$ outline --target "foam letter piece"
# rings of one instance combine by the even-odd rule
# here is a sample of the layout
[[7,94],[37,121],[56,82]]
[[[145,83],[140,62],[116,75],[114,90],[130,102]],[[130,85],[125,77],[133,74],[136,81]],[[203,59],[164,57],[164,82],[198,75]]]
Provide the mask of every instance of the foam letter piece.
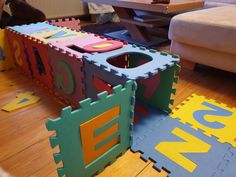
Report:
[[58,28],[60,29],[49,31],[45,31],[47,32],[42,31],[41,33],[35,33],[31,34],[31,36],[42,41],[46,43],[49,43],[61,41],[66,41],[71,40],[75,38],[83,37],[83,36],[87,35],[87,33],[74,31],[71,30],[66,28]]
[[201,110],[194,112],[193,116],[195,120],[204,125],[207,127],[209,127],[215,129],[221,129],[225,127],[225,125],[217,121],[211,122],[207,122],[209,121],[205,120],[205,116],[210,115],[215,116],[219,116],[223,118],[226,117],[226,118],[232,116],[233,112],[229,111],[214,105],[207,102],[202,102],[202,106],[203,105],[209,108],[214,109],[212,110]]
[[112,40],[108,40],[106,41],[100,42],[92,44],[91,44],[84,46],[84,48],[83,49],[88,52],[105,52],[110,51],[123,47],[123,43],[119,41]]
[[[87,165],[93,161],[113,147],[119,143],[119,135],[118,120],[117,118],[120,114],[120,105],[117,106],[111,109],[84,123],[80,126],[81,132],[82,141],[82,145],[84,157],[85,164]],[[107,123],[111,124],[107,127],[106,125]],[[102,131],[98,131],[101,130],[102,128]]]
[[78,19],[73,18],[69,19],[70,18],[66,18],[64,19],[50,20],[49,23],[53,25],[64,27],[66,27],[74,30],[79,31],[81,27],[80,26],[80,20]]
[[36,103],[40,100],[40,98],[33,95],[33,92],[27,92],[19,94],[16,96],[17,98],[13,100],[2,108],[2,110],[9,112],[11,112],[19,109],[24,108],[28,106],[32,105]]
[[61,113],[61,117],[53,120],[49,119],[46,124],[48,131],[56,131],[56,136],[51,137],[50,142],[53,149],[58,145],[60,149],[60,152],[54,154],[54,159],[57,164],[62,161],[64,167],[58,168],[58,175],[61,177],[64,175],[68,177],[89,177],[100,172],[109,164],[115,161],[118,156],[124,154],[131,145],[131,128],[133,120],[133,112],[135,101],[135,94],[136,84],[132,81],[127,81],[126,85],[123,89],[121,85],[119,85],[113,88],[114,94],[109,95],[105,92],[98,94],[99,100],[93,103],[91,99],[87,99],[80,102],[80,108],[73,111],[71,107],[64,108]]
[[210,150],[211,146],[207,143],[188,133],[179,128],[175,128],[174,130],[173,128],[172,134],[179,137],[185,141],[183,142],[162,142],[155,147],[155,149],[166,156],[179,165],[184,168],[191,173],[196,169],[197,165],[193,162],[181,154],[188,153],[206,153]]
[[19,26],[8,27],[8,29],[11,29],[19,33],[23,34],[30,35],[34,33],[38,33],[50,31],[59,30],[60,28],[61,27],[54,26],[49,24],[45,22],[38,22],[40,23],[35,23],[27,25],[23,25]]
[[224,143],[229,143],[236,148],[236,140],[235,142],[236,135],[236,131],[235,127],[236,123],[236,108],[230,108],[223,104],[210,99],[206,99],[205,97],[194,94],[190,97],[174,110],[171,117],[175,118],[179,118],[182,123],[187,123],[191,124],[193,129],[202,129],[207,136],[213,136],[217,137],[219,142]]
[[31,64],[31,68],[33,76],[44,84],[51,90],[55,89],[54,88],[52,73],[52,68],[51,70],[50,62],[48,54],[48,46],[42,42],[38,40],[33,40],[26,37],[24,41],[25,41],[25,44],[29,58]]
[[85,88],[83,80],[84,80],[84,72],[82,71],[83,63],[81,58],[82,54],[77,52],[77,55],[73,55],[69,53],[67,53],[54,46],[52,46],[48,48],[48,51],[50,64],[52,68],[52,75],[54,80],[53,82],[55,86],[55,90],[58,95],[64,99],[76,105],[78,105],[81,100],[85,99],[85,95],[84,92]]
[[0,71],[6,70],[10,69],[14,67],[13,57],[11,52],[10,51],[9,45],[7,39],[5,32],[6,31],[1,29],[0,32]]
[[80,54],[87,51],[84,48],[84,47],[95,43],[102,42],[107,40],[106,38],[102,38],[93,34],[86,34],[85,36],[81,36],[81,37],[66,41],[63,41],[52,43],[52,45],[67,52],[72,53],[70,54],[76,55],[82,58],[82,55]]
[[23,72],[28,76],[32,76],[32,74],[30,68],[30,63],[27,56],[25,51],[24,36],[18,33],[17,33],[10,29],[8,29],[7,28],[6,33],[8,39],[10,50],[12,51],[14,60],[15,60],[17,65],[21,68],[22,68]]

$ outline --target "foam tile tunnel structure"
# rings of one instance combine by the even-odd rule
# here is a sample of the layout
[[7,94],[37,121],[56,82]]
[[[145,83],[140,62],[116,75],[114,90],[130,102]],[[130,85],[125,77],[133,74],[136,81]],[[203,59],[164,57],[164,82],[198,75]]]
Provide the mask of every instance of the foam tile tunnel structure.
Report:
[[[170,116],[167,114],[171,112],[170,106],[174,101],[171,97],[176,91],[173,86],[178,80],[177,74],[181,68],[177,65],[180,60],[178,56],[134,45],[93,34],[53,25],[45,22],[40,23],[10,27],[0,33],[9,45],[1,44],[3,51],[2,59],[0,59],[0,69],[10,68],[13,64],[3,67],[1,63],[10,63],[9,53],[13,53],[12,57],[17,66],[29,77],[38,81],[47,87],[49,91],[62,99],[68,104],[76,108],[67,107],[62,110],[60,117],[48,120],[46,126],[49,131],[55,131],[56,135],[50,138],[52,148],[59,146],[60,152],[53,154],[54,159],[57,164],[63,161],[63,167],[58,168],[58,176],[79,177],[77,176],[89,177],[100,172],[108,165],[115,161],[117,157],[125,153],[130,146],[133,152],[142,152],[141,159],[146,160],[150,159],[155,162],[154,167],[158,170],[163,169],[169,172],[169,177],[234,177],[235,171],[236,156],[235,131],[236,109],[227,106],[201,96],[193,95],[182,104],[176,108]],[[135,123],[134,117],[138,118]],[[138,105],[135,100],[139,100]]]
[[[179,120],[170,118],[167,114],[171,112],[170,106],[174,101],[171,97],[176,91],[173,86],[178,80],[177,74],[181,68],[177,65],[180,60],[178,56],[134,45],[93,34],[53,25],[44,22],[26,25],[10,27],[6,29],[4,34],[9,43],[9,49],[13,54],[13,58],[18,67],[29,77],[37,80],[47,87],[49,91],[77,109],[73,110],[69,107],[63,109],[60,117],[47,122],[48,130],[56,132],[56,136],[50,138],[52,148],[59,145],[61,151],[53,155],[56,163],[63,162],[63,167],[58,168],[58,174],[74,177],[81,176],[91,176],[100,172],[109,164],[113,162],[129,148],[136,152],[143,152],[142,158],[146,160],[149,158],[153,160],[157,169],[163,168],[168,171],[170,176],[184,176],[219,175],[222,171],[224,164],[229,174],[233,173],[231,162],[235,159],[232,138],[228,141],[213,133],[201,127],[193,129],[188,125],[182,123],[192,123],[184,120],[184,114],[178,114]],[[173,141],[177,141],[181,144],[183,139],[187,139],[187,143],[194,142],[201,145],[202,149],[186,144],[187,150],[180,145],[179,151],[187,154],[181,157],[176,150],[175,156],[169,157],[171,149],[164,148],[168,142],[175,146]],[[215,162],[210,165],[208,170],[204,167],[205,158],[210,159]],[[134,114],[138,115],[138,123],[134,127]],[[205,134],[216,135],[218,139],[204,135],[201,130],[205,130]],[[135,100],[142,101],[142,106],[135,104]],[[145,107],[147,111],[146,116],[142,114]],[[228,115],[230,111],[225,110],[224,114]],[[214,153],[218,153],[219,157],[215,157]],[[150,138],[154,134],[156,138]],[[143,116],[147,122],[143,121]],[[182,159],[186,163],[181,163]]]

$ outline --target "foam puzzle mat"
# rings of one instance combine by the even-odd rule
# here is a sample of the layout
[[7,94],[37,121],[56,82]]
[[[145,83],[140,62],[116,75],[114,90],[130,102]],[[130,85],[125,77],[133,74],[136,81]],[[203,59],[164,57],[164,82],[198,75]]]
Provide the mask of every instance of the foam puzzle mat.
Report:
[[226,105],[204,97],[193,94],[177,107],[170,116],[162,112],[157,111],[142,103],[142,106],[147,110],[148,114],[144,115],[137,113],[139,118],[138,123],[134,125],[133,134],[133,143],[131,147],[132,152],[141,152],[141,158],[146,161],[150,159],[154,162],[154,168],[158,170],[163,169],[169,173],[168,177],[236,177],[236,166],[235,129],[235,117],[236,109],[234,108],[230,108]]

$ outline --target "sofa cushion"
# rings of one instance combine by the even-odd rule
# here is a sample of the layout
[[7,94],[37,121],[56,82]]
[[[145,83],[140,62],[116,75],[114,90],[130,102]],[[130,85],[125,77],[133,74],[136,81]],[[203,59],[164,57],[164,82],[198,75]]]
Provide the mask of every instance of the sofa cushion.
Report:
[[218,7],[230,5],[231,5],[233,4],[226,3],[212,2],[205,2],[204,8],[207,8]]
[[227,71],[236,73],[236,55],[234,54],[217,51],[212,50],[195,46],[185,44],[174,41],[172,41],[170,51],[181,56],[181,59],[191,61],[195,63],[203,64],[206,65]]
[[210,2],[215,3],[213,2],[219,3],[223,3],[232,4],[236,4],[236,0],[205,0],[205,2]]
[[207,9],[190,12],[185,13],[175,16],[171,21],[169,32],[169,38],[176,41],[187,44],[206,48],[219,51],[236,54],[236,5],[229,5],[231,6],[226,6]]
[[205,0],[205,8],[217,7],[221,6],[232,5],[236,5],[236,0]]

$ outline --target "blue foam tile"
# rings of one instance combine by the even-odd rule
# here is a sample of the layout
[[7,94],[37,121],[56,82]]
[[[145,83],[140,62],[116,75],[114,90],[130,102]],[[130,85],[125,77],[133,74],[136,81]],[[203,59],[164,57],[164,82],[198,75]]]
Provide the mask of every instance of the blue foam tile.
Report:
[[225,156],[224,161],[224,168],[220,167],[222,168],[218,169],[222,171],[221,177],[235,177],[236,175],[236,148],[230,148],[227,158]]
[[[169,177],[211,177],[215,174],[219,174],[222,170],[218,168],[225,156],[228,152],[231,146],[227,144],[222,144],[218,142],[215,138],[205,136],[201,131],[197,131],[193,129],[188,125],[180,123],[179,121],[175,119],[169,118],[167,114],[153,110],[149,109],[149,115],[144,117],[139,116],[139,123],[134,126],[133,137],[133,144],[130,149],[134,152],[139,152],[143,153],[142,158],[146,160],[150,159],[154,161],[155,163],[154,167],[158,169],[163,168],[170,172]],[[197,165],[194,171],[191,173],[155,149],[156,146],[161,142],[185,142],[181,138],[171,133],[174,128],[178,128],[194,136],[211,145],[209,152],[205,153],[182,153],[185,157],[189,159]]]
[[49,24],[45,22],[39,22],[37,23],[33,23],[28,25],[24,25],[18,26],[8,27],[8,28],[18,32],[22,34],[30,35],[31,34],[41,32],[50,31],[60,29],[60,27],[54,26]]
[[[155,51],[151,51],[143,47],[139,47],[132,45],[128,44],[119,49],[107,52],[101,53],[96,53],[90,54],[86,53],[83,55],[83,59],[92,62],[96,65],[105,69],[110,72],[119,76],[125,76],[129,79],[134,80],[143,78],[144,79],[156,74],[160,71],[164,70],[168,67],[170,67],[174,65],[178,62],[179,62],[179,58],[173,57],[170,55],[163,55],[160,53]],[[131,53],[137,54],[144,55],[151,59],[152,60],[142,65],[132,68],[119,68],[108,63],[107,60],[111,58],[128,54],[133,54]]]

